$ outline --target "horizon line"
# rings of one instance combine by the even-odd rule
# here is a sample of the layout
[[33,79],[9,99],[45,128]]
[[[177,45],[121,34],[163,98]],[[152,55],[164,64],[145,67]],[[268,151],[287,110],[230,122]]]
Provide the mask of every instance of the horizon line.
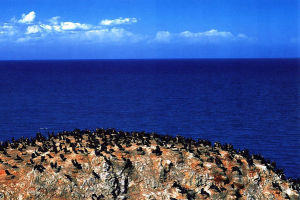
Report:
[[147,60],[282,60],[287,59],[285,60],[292,59],[300,59],[300,57],[255,57],[251,57],[247,58],[245,57],[243,58],[98,58],[90,58],[92,59],[86,58],[88,59],[82,58],[77,59],[69,58],[71,59],[66,58],[58,59],[0,59],[0,62],[15,61],[106,61],[121,60],[119,61],[126,60],[134,60],[138,61]]

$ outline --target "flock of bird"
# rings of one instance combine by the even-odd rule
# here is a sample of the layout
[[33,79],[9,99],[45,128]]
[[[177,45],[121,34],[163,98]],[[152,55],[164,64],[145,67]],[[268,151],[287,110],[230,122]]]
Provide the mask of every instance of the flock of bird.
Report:
[[[154,133],[150,134],[143,132],[130,132],[117,131],[114,129],[97,129],[94,131],[76,129],[73,131],[66,131],[55,134],[49,132],[47,137],[38,132],[34,138],[20,138],[16,140],[14,138],[10,141],[0,142],[0,164],[5,168],[6,178],[11,179],[17,178],[13,171],[24,165],[31,167],[41,173],[45,172],[46,168],[46,163],[50,164],[52,170],[56,173],[60,173],[62,169],[61,163],[66,162],[68,154],[72,154],[88,155],[92,153],[96,156],[102,156],[108,165],[112,165],[110,158],[105,155],[115,156],[113,148],[107,148],[110,146],[117,147],[121,152],[125,150],[124,148],[129,147],[134,143],[141,146],[136,149],[138,154],[142,155],[146,154],[143,148],[150,147],[152,142],[155,141],[156,147],[151,152],[158,157],[162,155],[161,147],[177,149],[179,143],[182,149],[191,153],[198,159],[203,152],[198,150],[197,146],[205,146],[211,148],[211,151],[218,154],[219,149],[230,152],[231,160],[236,153],[242,156],[247,160],[249,167],[254,165],[254,159],[258,160],[268,168],[268,170],[273,170],[281,179],[286,180],[282,169],[277,169],[276,164],[265,159],[260,155],[250,155],[248,150],[235,150],[231,144],[227,144],[223,145],[217,142],[212,145],[210,141],[198,139],[197,141],[179,136],[173,137],[165,135],[159,135]],[[300,190],[300,183],[299,179],[290,179],[289,181],[293,183],[293,189]],[[75,169],[82,170],[82,164],[76,159],[72,159],[71,161]],[[126,158],[122,158],[124,162],[124,170],[132,167],[132,163],[130,159]],[[209,152],[205,152],[211,161],[214,161],[222,169],[222,162],[216,157],[209,157]],[[74,182],[74,178],[69,174],[65,173],[64,175],[70,182]],[[238,174],[243,175],[239,167],[233,167],[231,171],[236,171]],[[101,177],[93,170],[92,175],[96,180]],[[172,186],[180,189],[184,190],[176,181]],[[102,199],[103,195],[98,196],[94,193],[92,199]],[[209,195],[206,191],[202,189],[201,194]],[[273,183],[273,187],[281,188],[278,184]],[[6,162],[6,160],[13,160],[14,164]],[[219,188],[212,186],[216,191],[220,190]],[[32,152],[27,150],[32,148]],[[54,159],[54,157],[59,159]]]

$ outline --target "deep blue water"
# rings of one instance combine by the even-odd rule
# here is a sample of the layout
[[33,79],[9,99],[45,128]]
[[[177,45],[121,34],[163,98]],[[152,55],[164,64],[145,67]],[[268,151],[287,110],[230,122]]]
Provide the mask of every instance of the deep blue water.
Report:
[[106,128],[113,127],[119,130],[141,130],[172,135],[180,134],[188,137],[208,139],[213,142],[232,143],[235,148],[249,149],[251,153],[260,153],[266,158],[276,162],[278,166],[283,168],[288,176],[300,177],[300,149],[299,100],[300,90],[299,81],[300,73],[299,60],[295,59],[263,60],[113,60],[91,61],[4,61],[0,62],[0,140],[23,136],[34,136],[36,132],[56,131],[102,127]]

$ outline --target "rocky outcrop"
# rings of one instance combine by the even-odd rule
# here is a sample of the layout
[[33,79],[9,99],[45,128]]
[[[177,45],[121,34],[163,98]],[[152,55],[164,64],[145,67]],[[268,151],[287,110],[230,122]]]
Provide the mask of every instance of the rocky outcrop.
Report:
[[1,143],[0,148],[0,199],[110,199],[166,199],[170,200],[181,199],[293,199],[299,199],[299,181],[293,180],[286,180],[281,170],[276,169],[275,164],[268,162],[261,156],[251,155],[246,151],[237,151],[230,145],[222,145],[216,142],[213,146],[209,141],[202,140],[196,141],[177,136],[173,137],[134,132],[130,133],[108,129],[96,129],[96,132],[78,130],[49,135],[47,139],[39,133],[34,139],[22,139]]

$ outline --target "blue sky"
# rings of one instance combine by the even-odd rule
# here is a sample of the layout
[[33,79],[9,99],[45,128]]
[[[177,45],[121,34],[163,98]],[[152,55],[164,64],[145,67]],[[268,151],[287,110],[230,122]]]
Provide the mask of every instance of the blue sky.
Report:
[[4,60],[11,59],[72,59],[157,58],[241,58],[300,57],[300,51],[300,4],[298,0],[87,0],[1,0],[0,15],[0,59]]

